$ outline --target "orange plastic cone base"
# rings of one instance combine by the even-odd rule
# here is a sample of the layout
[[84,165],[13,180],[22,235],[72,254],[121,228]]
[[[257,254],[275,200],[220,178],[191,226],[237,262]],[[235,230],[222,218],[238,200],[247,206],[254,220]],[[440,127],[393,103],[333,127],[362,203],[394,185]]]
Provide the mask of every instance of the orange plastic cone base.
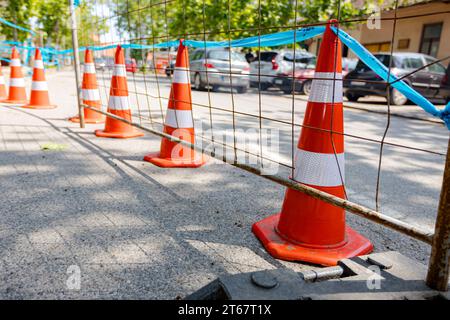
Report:
[[[85,117],[84,122],[88,124],[95,124],[104,123],[105,121],[101,119],[90,119]],[[75,123],[79,123],[80,121],[79,116],[75,116],[68,119],[68,120]]]
[[[123,139],[144,136],[144,134],[131,125],[115,119],[107,117],[105,124],[105,128],[102,130],[96,130],[95,135],[99,137],[114,138],[121,138]],[[107,110],[116,115],[127,120],[131,121],[131,115],[130,110]]]
[[7,99],[2,101],[3,103],[16,104],[26,104],[29,102],[26,100],[17,100],[11,99]]
[[[84,109],[85,113],[84,114],[84,122],[88,124],[93,124],[104,123],[105,121],[105,116],[99,113],[89,109]],[[80,121],[79,116],[75,116],[68,119],[68,120],[72,122],[79,123]]]
[[276,258],[289,261],[300,261],[327,266],[335,266],[339,260],[353,257],[369,253],[373,250],[373,246],[370,241],[346,225],[345,236],[347,241],[340,247],[329,248],[325,247],[317,248],[308,247],[298,243],[291,243],[281,237],[276,230],[279,220],[280,214],[276,214],[253,224],[252,231],[261,242],[269,253]]
[[56,105],[33,105],[30,104],[22,106],[22,108],[37,109],[53,109],[57,107]]
[[95,130],[95,135],[99,137],[114,138],[119,138],[124,139],[137,137],[144,136],[144,133],[140,132],[136,130],[125,132],[107,132],[103,130]]
[[198,153],[193,150],[193,159],[184,159],[162,158],[160,156],[160,152],[152,153],[145,156],[143,160],[151,163],[160,167],[169,168],[195,168],[199,167],[203,165],[207,162],[208,158],[207,156]]

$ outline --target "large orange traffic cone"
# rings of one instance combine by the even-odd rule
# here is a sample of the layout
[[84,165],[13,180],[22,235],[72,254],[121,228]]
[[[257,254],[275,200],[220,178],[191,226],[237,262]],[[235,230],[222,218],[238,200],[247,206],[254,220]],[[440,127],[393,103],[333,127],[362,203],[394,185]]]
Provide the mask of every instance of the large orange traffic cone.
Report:
[[22,71],[19,52],[14,46],[12,52],[10,66],[10,78],[8,98],[2,102],[16,104],[26,104],[27,100],[25,86],[25,82]]
[[[115,57],[115,63],[111,82],[110,95],[108,105],[108,112],[130,121],[132,120],[128,97],[128,90],[124,55],[122,47],[119,45],[116,50]],[[95,134],[100,137],[117,138],[129,138],[143,136],[143,134],[130,125],[115,119],[107,117],[104,130],[96,130]]]
[[40,50],[36,48],[31,88],[30,103],[22,107],[26,108],[37,109],[51,109],[56,108],[56,105],[51,105],[49,100],[48,87],[47,82],[45,78],[44,66]]
[[[315,75],[304,118],[303,126],[296,151],[295,160],[294,180],[339,197],[344,198],[344,155],[342,87],[341,42],[329,26],[336,21],[330,21],[327,26],[321,44]],[[303,261],[323,265],[336,265],[339,260],[369,253],[373,248],[369,241],[345,224],[345,210],[291,189],[287,189],[281,212],[254,224],[252,230],[270,254],[279,259],[294,261]]]
[[0,102],[6,99],[7,97],[5,82],[5,80],[4,76],[2,72],[2,68],[0,64]]
[[[167,111],[164,124],[164,133],[174,136],[180,139],[195,144],[194,124],[192,114],[192,104],[189,66],[188,49],[183,44],[180,39],[177,55],[169,99]],[[162,138],[160,152],[155,153],[151,153],[145,156],[144,160],[161,167],[198,167],[202,165],[206,162],[206,156],[198,153],[192,149],[177,142],[173,142],[166,138]]]
[[[101,110],[101,106],[100,95],[97,82],[94,62],[92,50],[88,49],[85,52],[85,58],[83,75],[82,86],[82,95],[83,103],[94,108]],[[101,123],[105,121],[105,116],[100,113],[90,109],[84,108],[84,119],[85,123]],[[76,116],[68,119],[73,122],[80,122],[79,116]]]

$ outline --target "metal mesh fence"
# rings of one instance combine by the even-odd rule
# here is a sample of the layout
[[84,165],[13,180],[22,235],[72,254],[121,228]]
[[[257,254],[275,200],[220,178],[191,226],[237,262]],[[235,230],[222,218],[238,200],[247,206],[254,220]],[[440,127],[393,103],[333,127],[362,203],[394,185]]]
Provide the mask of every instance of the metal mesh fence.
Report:
[[[294,32],[292,43],[273,47],[255,46],[251,57],[248,47],[210,49],[207,45],[209,41],[222,41],[226,44],[243,37],[258,37],[272,33],[316,26],[325,26],[328,18],[336,18],[337,34],[342,30],[361,30],[374,20],[389,32],[389,39],[378,45],[378,51],[384,51],[385,56],[393,56],[403,36],[398,34],[398,24],[423,18],[442,17],[446,12],[433,10],[418,14],[408,9],[409,3],[394,1],[385,6],[386,14],[375,16],[369,11],[357,10],[350,13],[349,6],[356,6],[357,1],[331,1],[326,6],[327,17],[321,17],[313,22],[305,18],[306,7],[312,6],[314,2],[286,1],[228,1],[92,0],[83,4],[96,18],[90,21],[79,21],[78,34],[80,45],[95,48],[96,66],[103,112],[113,117],[107,110],[114,59],[114,45],[126,46],[126,67],[128,72],[129,100],[132,107],[132,123],[139,128],[167,137],[163,130],[176,54],[176,46],[158,48],[158,44],[178,39],[196,40],[203,44],[189,49],[190,65],[189,77],[193,88],[191,96],[195,126],[196,148],[217,158],[285,185],[305,192],[430,243],[433,235],[425,227],[433,225],[437,207],[448,138],[448,134],[439,121],[424,117],[425,113],[411,104],[403,108],[394,104],[402,98],[390,83],[377,79],[358,79],[354,85],[369,86],[381,86],[387,99],[364,100],[358,104],[348,101],[355,97],[347,95],[348,100],[344,100],[346,155],[345,181],[346,189],[344,200],[325,194],[294,181],[295,152],[304,117],[312,80],[322,80],[313,73],[321,37],[298,43]],[[449,61],[449,55],[425,61],[422,66],[410,65],[407,73],[399,76],[402,81],[422,72],[437,68]],[[392,58],[383,62],[391,74],[397,72],[396,60]],[[341,180],[344,185],[344,171],[335,154]],[[345,46],[346,63],[356,63]],[[342,80],[334,76],[334,84],[342,86]],[[324,130],[332,136],[343,133]],[[382,3],[373,3],[375,9]],[[283,56],[281,61],[273,56]],[[150,146],[156,150],[159,146]]]

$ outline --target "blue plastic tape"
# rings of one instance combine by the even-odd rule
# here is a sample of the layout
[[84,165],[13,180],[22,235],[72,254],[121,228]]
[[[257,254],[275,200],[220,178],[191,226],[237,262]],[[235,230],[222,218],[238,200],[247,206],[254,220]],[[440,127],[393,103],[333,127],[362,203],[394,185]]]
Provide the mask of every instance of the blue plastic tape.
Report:
[[35,32],[31,30],[17,25],[2,18],[0,18],[0,23],[2,23],[9,26],[10,27],[23,31],[27,32],[33,35],[37,34]]
[[396,76],[389,72],[389,69],[374,56],[363,46],[356,40],[342,30],[332,27],[333,31],[338,35],[342,42],[350,48],[356,55],[361,60],[379,76],[393,87],[403,94],[410,100],[430,114],[440,118],[444,121],[448,129],[450,130],[450,101],[444,109],[440,110],[414,89],[402,80],[398,80]]

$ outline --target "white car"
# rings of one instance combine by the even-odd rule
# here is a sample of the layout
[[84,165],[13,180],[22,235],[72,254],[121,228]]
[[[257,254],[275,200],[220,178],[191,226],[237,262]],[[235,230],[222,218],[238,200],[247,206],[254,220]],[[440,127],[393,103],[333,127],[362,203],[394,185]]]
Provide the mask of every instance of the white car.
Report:
[[[316,56],[304,50],[299,49],[295,51],[295,60],[294,57],[294,50],[283,50],[278,52],[274,51],[266,51],[260,53],[260,60],[257,56],[250,64],[250,86],[255,87],[259,87],[264,90],[272,86],[276,78],[281,75],[286,75],[291,74],[295,63],[295,69],[304,69],[308,65],[310,60]],[[258,85],[259,81],[261,85]]]

